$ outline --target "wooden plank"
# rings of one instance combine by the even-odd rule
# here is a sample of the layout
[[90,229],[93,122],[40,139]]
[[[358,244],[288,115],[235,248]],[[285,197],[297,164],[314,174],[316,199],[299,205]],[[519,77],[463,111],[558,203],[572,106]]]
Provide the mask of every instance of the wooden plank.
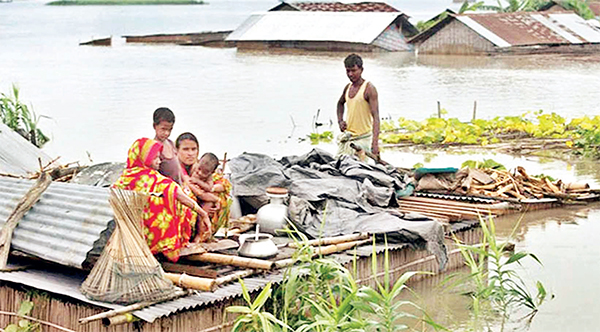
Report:
[[176,264],[168,262],[161,262],[162,267],[166,272],[177,273],[181,274],[184,273],[193,276],[208,278],[216,278],[220,275],[217,271],[208,268],[185,264]]
[[44,192],[48,187],[52,181],[51,177],[46,172],[42,172],[36,182],[19,202],[14,210],[9,217],[4,226],[0,235],[0,271],[6,268],[8,258],[14,229],[15,229],[19,222],[23,217],[33,206],[39,199]]
[[269,270],[274,267],[274,263],[270,261],[266,260],[229,255],[210,253],[206,253],[202,254],[192,255],[183,257],[188,260],[206,262],[219,264],[236,266],[245,268],[256,269]]
[[419,209],[411,208],[401,208],[400,211],[414,213],[429,216],[434,216],[439,218],[440,217],[448,219],[450,221],[458,221],[463,219],[461,215],[457,214],[447,213],[434,212],[428,211],[423,211]]

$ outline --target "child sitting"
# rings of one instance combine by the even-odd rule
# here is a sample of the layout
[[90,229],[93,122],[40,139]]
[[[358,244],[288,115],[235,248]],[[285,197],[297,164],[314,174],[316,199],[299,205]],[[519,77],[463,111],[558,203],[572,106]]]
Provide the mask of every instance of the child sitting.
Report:
[[199,201],[201,206],[211,215],[211,219],[215,230],[224,225],[228,220],[230,200],[229,199],[229,194],[231,190],[231,185],[228,180],[224,178],[220,172],[215,172],[219,164],[218,158],[213,153],[205,153],[200,159],[192,168],[192,173],[189,180],[189,184],[190,188]]
[[161,161],[159,172],[164,175],[172,179],[177,183],[181,185],[183,181],[183,176],[177,156],[177,151],[174,143],[169,138],[174,125],[175,119],[174,113],[168,108],[164,107],[157,108],[153,115],[153,125],[155,132],[155,140],[163,144],[163,149],[160,155]]

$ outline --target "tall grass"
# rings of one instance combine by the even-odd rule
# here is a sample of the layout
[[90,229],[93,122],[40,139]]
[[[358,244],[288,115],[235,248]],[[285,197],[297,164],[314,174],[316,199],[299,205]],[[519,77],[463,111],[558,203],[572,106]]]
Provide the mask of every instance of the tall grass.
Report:
[[18,133],[33,144],[40,148],[50,140],[38,127],[39,120],[46,116],[38,116],[35,112],[19,99],[19,88],[13,84],[9,94],[1,93],[0,96],[0,120],[10,128]]
[[[405,311],[405,307],[418,307],[410,301],[399,299],[408,289],[406,283],[416,272],[408,272],[401,276],[394,284],[390,284],[389,268],[389,257],[386,248],[385,259],[385,275],[383,283],[377,280],[376,287],[359,286],[353,273],[333,258],[318,257],[314,258],[314,248],[307,245],[301,245],[294,257],[299,264],[286,270],[282,284],[271,295],[270,286],[268,291],[263,290],[253,301],[245,294],[247,306],[226,308],[227,312],[234,312],[239,314],[233,329],[234,332],[280,331],[295,332],[356,332],[360,331],[373,332],[389,332],[409,329],[400,321],[413,320],[417,322],[423,321],[436,329],[441,328],[432,321],[414,316]],[[377,275],[377,254],[373,248],[373,273]],[[264,305],[270,296],[270,305]]]
[[[496,235],[495,223],[491,215],[487,222],[481,216],[479,221],[483,234],[482,244],[474,245],[462,244],[455,238],[467,266],[471,269],[467,278],[473,285],[473,291],[468,294],[472,299],[472,308],[474,316],[474,330],[483,329],[481,319],[485,320],[493,316],[501,318],[500,329],[504,330],[505,325],[511,314],[519,310],[525,309],[530,312],[526,317],[532,318],[548,295],[544,286],[540,281],[536,281],[536,292],[532,293],[514,267],[521,264],[522,259],[530,258],[542,266],[541,261],[534,254],[522,251],[515,252],[507,249],[509,241],[499,242]],[[508,239],[512,238],[519,224],[518,222]]]

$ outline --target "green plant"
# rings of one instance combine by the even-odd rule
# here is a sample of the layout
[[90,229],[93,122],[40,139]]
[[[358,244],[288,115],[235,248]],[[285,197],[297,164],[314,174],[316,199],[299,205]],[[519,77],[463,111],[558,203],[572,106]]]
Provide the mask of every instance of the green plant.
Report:
[[362,331],[366,323],[360,316],[353,304],[357,297],[358,287],[351,273],[338,262],[332,259],[320,257],[315,258],[314,247],[308,245],[306,237],[300,233],[300,240],[295,240],[299,247],[294,256],[299,265],[290,268],[286,271],[283,283],[280,288],[279,298],[283,301],[281,312],[283,321],[290,325],[293,331]]
[[466,168],[464,167],[475,169],[487,169],[506,170],[505,166],[499,163],[492,159],[483,159],[482,161],[468,160],[462,163],[461,168]]
[[[477,317],[483,310],[501,314],[502,328],[513,310],[524,308],[530,310],[530,315],[534,315],[547,296],[545,288],[540,281],[536,282],[537,293],[534,297],[528,289],[523,280],[513,268],[514,264],[520,264],[522,259],[529,257],[541,265],[540,261],[534,254],[525,252],[509,252],[507,249],[508,241],[499,243],[496,236],[495,224],[491,215],[487,223],[481,216],[480,223],[483,235],[482,243],[477,245],[467,245],[455,240],[467,265],[471,271],[467,278],[473,283],[474,290],[468,294],[472,297],[474,313]],[[517,228],[514,228],[512,235]]]
[[[28,332],[41,331],[41,327],[39,323],[33,323],[26,319],[22,319],[16,324],[11,324],[7,326],[4,330],[6,332]],[[32,310],[34,306],[33,302],[29,301],[23,301],[21,304],[17,314],[19,316],[25,316],[29,315]]]
[[13,84],[10,94],[0,94],[0,120],[11,129],[17,132],[22,136],[38,147],[41,147],[50,140],[38,127],[39,120],[46,116],[39,116],[30,108],[19,99],[19,90],[17,86]]
[[[421,308],[411,301],[405,300],[401,300],[400,296],[409,289],[405,283],[414,275],[423,272],[406,272],[391,286],[390,279],[389,253],[387,247],[387,241],[386,239],[384,257],[384,279],[382,284],[376,277],[376,288],[367,287],[363,287],[359,290],[358,295],[359,301],[355,302],[354,306],[364,312],[379,319],[369,321],[369,329],[380,332],[394,332],[408,329],[408,326],[401,322],[407,319],[418,320],[419,318],[405,310],[404,307],[410,306],[422,312]],[[373,246],[372,259],[372,272],[374,276],[378,276],[377,267],[377,254],[374,240]],[[425,315],[428,318],[423,321],[436,329],[444,329],[435,323]]]
[[561,3],[564,8],[568,10],[572,10],[580,16],[586,20],[594,19],[595,15],[589,6],[588,1],[580,0],[566,0]]
[[243,297],[247,304],[247,306],[231,306],[226,308],[226,312],[239,314],[232,329],[233,332],[259,332],[263,331],[267,332],[276,331],[280,331],[284,328],[288,328],[286,324],[278,319],[273,314],[261,310],[272,294],[271,283],[268,283],[258,296],[252,301],[248,291],[242,279],[239,280],[243,293]]
[[308,136],[312,144],[316,144],[320,142],[330,142],[332,141],[334,136],[332,132],[330,131],[326,131],[322,133],[312,133]]
[[497,0],[497,5],[483,5],[478,8],[485,10],[490,10],[500,12],[509,12],[532,11],[536,11],[540,9],[547,4],[547,0],[506,0],[507,3],[506,7],[501,0]]

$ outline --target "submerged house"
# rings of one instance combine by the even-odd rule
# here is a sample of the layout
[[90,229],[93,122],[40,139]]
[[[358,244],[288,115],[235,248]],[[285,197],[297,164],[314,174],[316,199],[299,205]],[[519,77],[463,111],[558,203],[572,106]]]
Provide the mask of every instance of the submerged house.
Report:
[[353,3],[331,2],[281,2],[280,4],[270,9],[269,11],[317,11],[340,12],[400,12],[399,10],[386,3],[380,2],[365,2]]
[[518,12],[516,13],[496,13],[474,14],[450,15],[429,29],[410,40],[418,53],[439,54],[497,54],[501,53],[522,54],[549,53],[585,53],[600,52],[600,29],[589,24],[574,12]]
[[358,52],[381,51],[407,51],[412,49],[406,40],[416,33],[416,29],[408,21],[408,16],[399,12],[343,12],[321,11],[290,11],[282,10],[253,14],[227,37],[226,41],[234,42],[238,49],[298,49],[314,51],[354,51]]

